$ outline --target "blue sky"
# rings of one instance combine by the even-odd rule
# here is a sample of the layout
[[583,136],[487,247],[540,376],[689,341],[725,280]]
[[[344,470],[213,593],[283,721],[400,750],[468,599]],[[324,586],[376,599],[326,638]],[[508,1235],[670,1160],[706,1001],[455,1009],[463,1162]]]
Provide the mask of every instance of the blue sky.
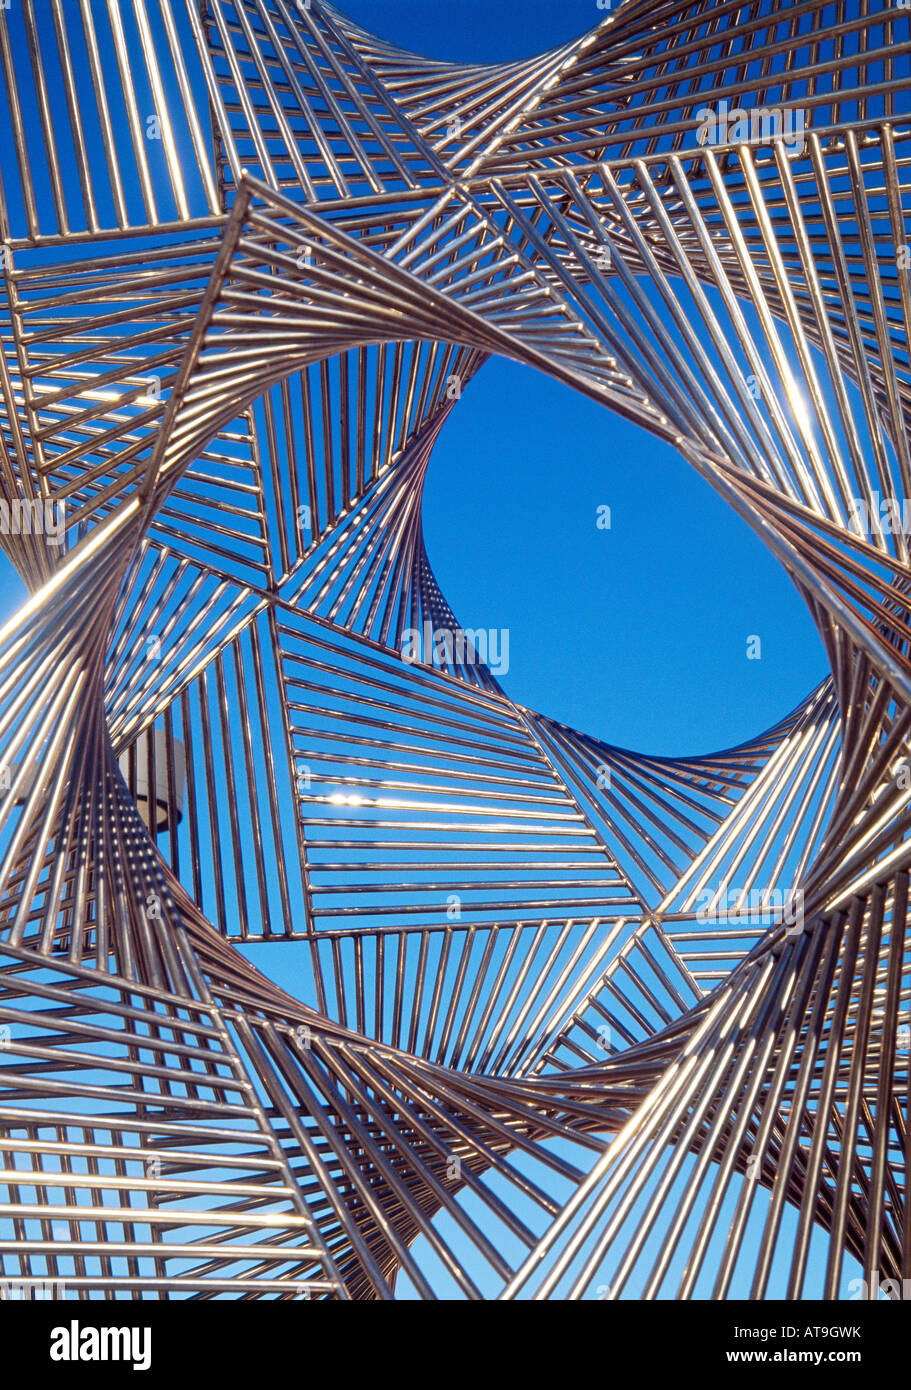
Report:
[[339,0],[338,9],[372,33],[414,52],[438,59],[468,62],[502,62],[536,55],[589,31],[611,12],[599,7],[595,0],[488,0],[459,0],[448,3],[431,0]]
[[[425,537],[439,583],[462,624],[510,629],[510,668],[500,682],[512,697],[614,743],[656,754],[701,753],[737,743],[776,722],[816,684],[826,670],[822,646],[804,604],[785,572],[753,533],[671,448],[566,387],[512,362],[489,362],[466,389],[436,445],[424,498]],[[761,659],[747,659],[747,637],[760,636]],[[598,506],[610,506],[611,530],[597,528]]]

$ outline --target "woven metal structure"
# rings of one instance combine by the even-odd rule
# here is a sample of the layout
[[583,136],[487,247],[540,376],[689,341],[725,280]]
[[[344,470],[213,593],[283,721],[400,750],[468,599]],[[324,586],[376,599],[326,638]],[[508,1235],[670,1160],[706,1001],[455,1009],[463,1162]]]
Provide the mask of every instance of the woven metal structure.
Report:
[[[1,148],[3,273],[1,540],[30,595],[0,635],[0,1276],[30,1294],[52,1282],[79,1298],[841,1297],[850,1277],[911,1278],[908,883],[911,860],[911,565],[902,504],[911,497],[911,135],[909,10],[871,0],[627,0],[586,36],[531,60],[478,68],[426,60],[374,38],[317,0],[19,0],[0,12],[0,62],[10,130]],[[651,758],[605,744],[511,700],[439,591],[421,535],[421,490],[435,440],[464,387],[492,353],[547,373],[667,440],[765,541],[810,605],[832,672],[791,716],[743,747],[689,759]]]

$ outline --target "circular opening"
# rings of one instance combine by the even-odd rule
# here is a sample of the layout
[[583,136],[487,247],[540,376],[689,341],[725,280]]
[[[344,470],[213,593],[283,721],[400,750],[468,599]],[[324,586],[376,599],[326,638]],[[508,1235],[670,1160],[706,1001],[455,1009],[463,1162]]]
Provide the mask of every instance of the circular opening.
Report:
[[425,541],[436,579],[460,624],[508,631],[508,667],[498,678],[511,698],[613,744],[670,756],[721,750],[760,733],[796,706],[827,672],[825,652],[808,611],[789,577],[755,534],[671,447],[558,382],[506,360],[494,359],[471,381],[439,437],[426,482],[423,507]]

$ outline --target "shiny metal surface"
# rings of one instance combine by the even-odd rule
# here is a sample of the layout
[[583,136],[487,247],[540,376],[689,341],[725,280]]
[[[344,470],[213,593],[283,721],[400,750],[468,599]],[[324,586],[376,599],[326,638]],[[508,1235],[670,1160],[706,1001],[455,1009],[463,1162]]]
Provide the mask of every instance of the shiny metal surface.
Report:
[[[321,0],[22,0],[0,14],[0,68],[11,125],[0,152],[2,287],[0,502],[33,518],[0,536],[30,595],[0,635],[0,1280],[94,1298],[838,1298],[847,1278],[911,1279],[907,890],[911,848],[911,575],[902,509],[911,492],[910,17],[894,5],[815,0],[627,0],[586,36],[531,60],[474,69],[423,59],[370,36]],[[830,659],[830,676],[771,731],[710,757],[661,759],[610,746],[514,702],[440,593],[423,541],[420,495],[434,444],[465,385],[493,353],[548,373],[669,442],[765,540],[808,602]],[[286,990],[257,970],[250,952],[279,941],[289,963]]]

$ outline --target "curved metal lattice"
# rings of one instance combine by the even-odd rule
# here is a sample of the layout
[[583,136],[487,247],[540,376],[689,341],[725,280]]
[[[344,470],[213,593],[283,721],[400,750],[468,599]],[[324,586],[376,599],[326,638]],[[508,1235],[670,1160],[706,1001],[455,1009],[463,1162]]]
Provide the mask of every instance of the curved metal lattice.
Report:
[[[627,0],[590,34],[530,61],[475,68],[425,60],[372,37],[320,0],[24,0],[0,14],[0,61],[12,136],[0,149],[4,313],[0,359],[0,542],[31,593],[0,637],[0,1273],[30,1291],[51,1281],[85,1297],[838,1297],[852,1271],[871,1281],[911,1277],[908,876],[911,859],[911,573],[904,508],[911,497],[911,140],[909,12],[840,0]],[[548,373],[668,441],[764,539],[810,605],[832,673],[795,711],[757,739],[709,757],[658,759],[608,745],[512,701],[478,635],[464,634],[436,582],[421,530],[421,490],[434,443],[467,382],[494,353]],[[254,965],[283,941],[283,989]]]

